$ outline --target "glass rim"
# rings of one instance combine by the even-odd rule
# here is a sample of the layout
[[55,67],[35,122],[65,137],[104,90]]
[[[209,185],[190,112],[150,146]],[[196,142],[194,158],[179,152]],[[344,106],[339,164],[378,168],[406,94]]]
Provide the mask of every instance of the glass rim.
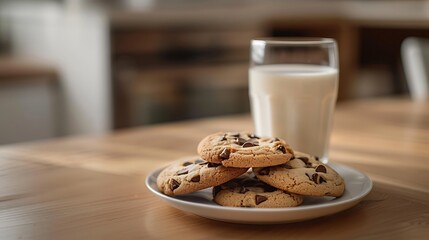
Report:
[[260,44],[281,45],[304,45],[302,46],[309,45],[332,44],[336,43],[335,39],[331,38],[311,37],[264,37],[260,38],[255,38],[251,40],[252,45],[253,44]]

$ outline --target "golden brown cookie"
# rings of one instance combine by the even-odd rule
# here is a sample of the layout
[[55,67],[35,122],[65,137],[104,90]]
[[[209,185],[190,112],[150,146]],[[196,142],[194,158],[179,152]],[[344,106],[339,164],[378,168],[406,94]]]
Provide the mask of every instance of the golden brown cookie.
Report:
[[159,174],[157,178],[157,185],[160,191],[168,195],[176,195],[189,193],[224,183],[246,172],[249,168],[229,168],[225,167],[220,164],[211,163],[203,160],[198,156],[191,156],[176,160]]
[[220,163],[225,166],[230,167],[246,168],[251,167],[261,167],[278,165],[288,162],[293,156],[293,151],[285,141],[277,138],[263,137],[259,137],[249,133],[242,132],[238,133],[224,132],[218,132],[204,138],[198,145],[198,154],[204,159],[209,162],[216,163]]
[[302,197],[295,194],[292,194],[268,185],[262,182],[248,174],[243,174],[243,175],[219,186],[213,188],[214,201],[219,204],[224,206],[239,207],[264,208],[277,208],[292,207],[300,205],[303,201]]
[[319,162],[317,158],[308,154],[295,151],[295,157],[287,163],[278,166],[261,168],[253,168],[253,170],[258,179],[268,184],[289,192],[309,196],[328,196],[339,197],[344,193],[345,185],[343,178],[333,169],[327,165]]

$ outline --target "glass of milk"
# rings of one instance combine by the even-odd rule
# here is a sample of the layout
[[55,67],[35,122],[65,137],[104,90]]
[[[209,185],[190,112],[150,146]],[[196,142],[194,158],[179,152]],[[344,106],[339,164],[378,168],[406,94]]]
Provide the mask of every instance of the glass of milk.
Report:
[[335,40],[326,38],[264,38],[251,40],[251,56],[249,74],[249,92],[251,103],[251,110],[255,128],[257,135],[264,136],[278,137],[287,141],[294,150],[311,154],[319,157],[322,162],[327,163],[330,135],[338,88],[338,62],[337,45]]

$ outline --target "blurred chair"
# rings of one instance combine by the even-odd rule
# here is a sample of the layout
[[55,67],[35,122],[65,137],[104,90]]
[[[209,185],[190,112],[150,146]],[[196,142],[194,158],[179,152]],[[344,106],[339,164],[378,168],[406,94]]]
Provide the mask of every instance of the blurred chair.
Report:
[[411,96],[413,100],[429,100],[429,39],[425,39],[410,37],[403,41],[401,48],[402,61],[403,63],[406,79],[410,92]]

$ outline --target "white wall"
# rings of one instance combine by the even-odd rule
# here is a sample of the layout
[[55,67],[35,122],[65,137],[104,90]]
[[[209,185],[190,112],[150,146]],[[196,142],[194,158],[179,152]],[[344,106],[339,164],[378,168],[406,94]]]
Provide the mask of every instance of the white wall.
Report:
[[63,3],[53,2],[41,2],[37,3],[17,1],[0,6],[0,15],[4,18],[12,20],[10,25],[13,44],[13,51],[16,55],[53,63],[57,65],[60,72],[60,95],[63,99],[60,109],[64,123],[62,131],[65,134],[81,134],[102,133],[108,131],[111,127],[109,59],[109,44],[108,19],[101,10],[76,4],[71,1]]

